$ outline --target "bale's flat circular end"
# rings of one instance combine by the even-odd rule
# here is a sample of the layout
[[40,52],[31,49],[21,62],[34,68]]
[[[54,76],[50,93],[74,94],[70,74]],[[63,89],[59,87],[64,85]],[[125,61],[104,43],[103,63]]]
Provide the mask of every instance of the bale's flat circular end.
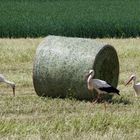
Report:
[[[118,83],[119,73],[119,62],[117,53],[115,49],[110,45],[105,45],[98,53],[96,56],[95,60],[93,64],[93,68],[95,71],[95,77],[97,78],[105,81],[112,85],[113,87],[117,87]],[[105,98],[111,97],[111,95],[110,95]]]
[[96,56],[95,60],[93,64],[93,68],[95,71],[96,72],[95,75],[96,78],[105,80],[106,81],[112,85],[112,86],[116,87],[118,83],[119,73],[119,62],[116,50],[110,45],[105,45],[98,53]]

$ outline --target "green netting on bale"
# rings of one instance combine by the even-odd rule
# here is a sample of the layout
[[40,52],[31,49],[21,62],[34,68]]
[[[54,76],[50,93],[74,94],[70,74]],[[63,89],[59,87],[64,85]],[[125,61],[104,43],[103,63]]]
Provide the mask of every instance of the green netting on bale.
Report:
[[40,96],[62,97],[67,97],[71,96],[80,99],[85,99],[89,100],[94,98],[96,94],[95,92],[91,94],[87,88],[87,84],[85,78],[86,73],[91,69],[95,69],[95,77],[105,80],[109,83],[116,87],[118,83],[119,69],[119,63],[117,54],[114,48],[110,45],[105,44],[96,41],[92,39],[74,38],[54,36],[47,36],[44,40],[37,48],[34,62],[33,71],[33,80],[34,86],[36,93]]

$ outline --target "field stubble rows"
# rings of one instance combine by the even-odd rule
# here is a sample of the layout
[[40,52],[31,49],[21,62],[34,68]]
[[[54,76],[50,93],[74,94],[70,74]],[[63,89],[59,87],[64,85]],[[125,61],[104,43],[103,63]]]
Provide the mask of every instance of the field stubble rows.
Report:
[[0,130],[0,138],[3,139],[78,139],[121,139],[133,139],[138,140],[140,135],[140,118],[139,120],[140,112],[140,105],[139,98],[135,98],[133,94],[134,91],[131,86],[125,87],[124,83],[129,76],[133,73],[140,77],[140,67],[139,63],[140,59],[140,54],[139,56],[140,48],[139,46],[140,42],[140,38],[132,39],[96,39],[102,42],[106,42],[114,46],[118,52],[120,63],[120,74],[119,83],[118,87],[120,90],[121,97],[114,97],[112,103],[107,105],[107,112],[104,112],[103,105],[101,104],[97,104],[93,106],[90,102],[82,101],[78,101],[74,99],[56,99],[46,98],[46,99],[38,97],[35,93],[32,82],[32,73],[33,61],[35,53],[36,48],[40,42],[41,42],[42,38],[34,39],[26,38],[28,39],[0,39],[0,64],[1,62],[0,72],[7,76],[8,79],[15,81],[17,85],[16,96],[15,98],[12,97],[12,93],[11,89],[4,84],[0,85]]

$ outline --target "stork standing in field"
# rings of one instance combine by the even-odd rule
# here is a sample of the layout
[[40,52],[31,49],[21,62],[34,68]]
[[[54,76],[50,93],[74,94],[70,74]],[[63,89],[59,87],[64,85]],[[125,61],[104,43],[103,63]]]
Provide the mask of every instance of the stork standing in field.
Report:
[[1,73],[0,75],[0,83],[5,83],[11,86],[13,90],[13,96],[15,96],[15,83],[7,80]]
[[[120,95],[119,92],[119,90],[113,87],[105,81],[99,79],[95,79],[93,78],[94,76],[94,70],[90,70],[87,76],[87,83],[88,89],[89,91],[93,91],[94,88],[97,92],[98,93],[97,98],[94,103],[96,103],[99,99],[101,94],[106,94],[115,93],[119,95]],[[106,110],[106,105],[105,108]]]
[[140,82],[138,83],[136,83],[136,76],[135,75],[131,75],[128,81],[125,85],[125,86],[128,85],[132,80],[133,87],[135,91],[135,95],[136,97],[140,96]]

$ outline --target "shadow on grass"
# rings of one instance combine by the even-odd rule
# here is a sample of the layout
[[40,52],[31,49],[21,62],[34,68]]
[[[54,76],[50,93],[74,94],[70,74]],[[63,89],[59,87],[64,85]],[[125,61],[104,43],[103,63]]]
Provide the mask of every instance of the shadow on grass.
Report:
[[119,98],[113,98],[111,102],[113,104],[121,104],[128,105],[133,103],[128,99],[122,96]]
[[[112,98],[114,97],[108,98],[103,98],[102,96],[101,100],[100,100],[96,103],[100,103],[99,104],[104,102],[105,101],[110,104],[119,104],[128,105],[133,103],[127,98],[123,96],[119,96],[121,97],[116,97]],[[42,100],[46,102],[46,101],[55,99],[66,100],[81,101],[83,102],[83,100],[86,104],[86,102],[90,102],[93,103],[94,101],[90,99],[91,100],[84,100],[86,99],[82,100],[84,99],[80,100],[82,99],[77,99],[73,97],[64,97],[66,98],[62,97],[64,98],[60,97],[40,97]]]

